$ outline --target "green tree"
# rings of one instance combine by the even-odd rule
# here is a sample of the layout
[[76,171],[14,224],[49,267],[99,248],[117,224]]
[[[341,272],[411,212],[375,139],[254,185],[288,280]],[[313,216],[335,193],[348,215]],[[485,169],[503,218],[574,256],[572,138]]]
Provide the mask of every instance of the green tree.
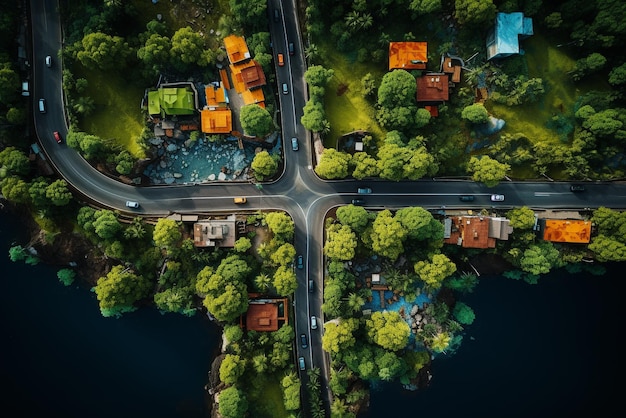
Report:
[[159,218],[154,228],[153,235],[154,242],[157,247],[169,250],[180,244],[182,237],[179,224],[175,220],[163,218]]
[[416,96],[416,82],[414,77],[408,72],[404,70],[396,69],[384,75],[378,90],[378,105],[388,108],[404,107],[415,104]]
[[354,258],[357,245],[356,235],[348,225],[339,225],[335,224],[328,228],[326,232],[327,237],[324,247],[324,254],[331,259],[346,261],[350,260]]
[[371,234],[372,246],[373,250],[378,254],[388,258],[392,261],[396,260],[400,254],[404,253],[403,241],[406,236],[406,231],[398,220],[394,218],[388,209],[379,212],[374,221]]
[[588,247],[595,254],[595,258],[600,262],[615,261],[626,261],[626,245],[615,238],[600,234],[600,235],[594,237]]
[[62,268],[64,269],[60,269],[57,273],[57,277],[61,283],[62,283],[66,286],[70,286],[74,281],[75,279],[76,273],[74,270],[67,268]]
[[293,269],[283,265],[277,268],[274,277],[274,281],[273,283],[276,290],[279,295],[284,296],[292,295],[296,290],[298,285],[296,275]]
[[27,119],[27,114],[25,109],[22,108],[10,107],[6,114],[6,119],[9,124],[18,125],[22,125],[26,123]]
[[444,352],[446,348],[448,348],[452,339],[450,335],[446,332],[438,332],[430,338],[428,342],[431,348],[434,352],[439,353]]
[[467,25],[476,26],[484,24],[489,25],[493,25],[493,23],[497,9],[492,0],[455,0],[455,17],[461,25]]
[[255,287],[262,293],[267,292],[270,288],[272,284],[272,279],[269,275],[265,273],[261,273],[255,277],[254,282]]
[[284,243],[278,247],[270,256],[270,258],[275,265],[285,266],[293,262],[295,257],[296,253],[295,247],[290,243]]
[[72,195],[68,188],[68,185],[66,181],[62,179],[59,179],[49,184],[46,189],[46,197],[51,201],[53,205],[58,206],[64,206],[68,204],[72,199]]
[[240,120],[243,129],[246,134],[257,137],[264,137],[274,130],[274,124],[271,116],[268,111],[257,104],[251,104],[241,107]]
[[249,238],[245,237],[240,237],[240,238],[236,240],[233,247],[236,252],[243,253],[247,252],[252,246],[251,240]]
[[471,123],[477,124],[486,123],[489,119],[489,115],[486,109],[482,103],[474,103],[474,104],[466,106],[462,111],[461,117]]
[[545,274],[549,272],[552,267],[559,266],[559,252],[550,242],[544,241],[530,246],[530,247],[525,250],[520,260],[520,266],[523,271],[536,275]]
[[138,49],[137,56],[147,67],[152,69],[155,74],[169,62],[171,46],[171,41],[167,36],[163,36],[157,33],[153,33],[146,40],[143,46]]
[[368,177],[377,177],[380,172],[376,159],[365,152],[356,152],[352,157],[351,162],[354,167],[352,174],[353,177],[359,180]]
[[104,317],[117,316],[125,312],[130,312],[135,310],[134,303],[148,296],[152,288],[152,284],[141,275],[137,275],[130,270],[121,265],[116,265],[111,269],[107,275],[98,279],[95,289],[101,312]]
[[337,220],[343,225],[349,226],[353,230],[357,232],[361,232],[365,229],[369,222],[369,217],[366,209],[361,206],[357,206],[350,204],[351,205],[340,206],[336,211]]
[[8,200],[15,203],[28,203],[30,197],[28,184],[20,178],[15,176],[11,176],[3,179],[0,183],[0,190],[3,196]]
[[76,57],[86,68],[93,70],[109,71],[117,69],[125,68],[127,58],[132,50],[122,37],[109,35],[101,32],[92,32],[84,36],[80,46],[77,50]]
[[430,122],[431,116],[430,112],[426,109],[424,108],[420,108],[416,110],[415,119],[415,127],[419,129],[425,126]]
[[182,71],[190,65],[197,65],[201,67],[205,67],[209,64],[208,59],[207,49],[205,42],[205,38],[198,32],[188,26],[178,29],[171,38],[171,47],[170,54],[172,65]]
[[303,115],[300,120],[302,125],[309,130],[320,133],[328,133],[330,126],[325,113],[324,106],[319,97],[316,98],[312,93],[316,90],[312,89],[311,99],[307,101],[303,109]]
[[358,320],[354,318],[349,318],[333,322],[329,322],[324,325],[325,331],[322,337],[322,348],[333,356],[343,351],[348,349],[354,345],[356,341],[354,334],[358,327]]
[[396,212],[395,217],[405,229],[407,237],[417,240],[442,240],[444,232],[443,225],[433,217],[431,213],[422,207],[409,207],[400,209]]
[[510,164],[502,163],[485,155],[480,158],[475,157],[471,157],[467,167],[468,172],[472,173],[472,179],[477,182],[483,182],[488,187],[492,187],[498,184],[501,180],[505,178],[510,170]]
[[453,310],[453,314],[456,320],[460,323],[466,325],[470,325],[474,322],[475,318],[474,312],[472,308],[462,302],[457,302]]
[[246,359],[234,354],[226,354],[220,364],[219,371],[220,380],[228,385],[232,385],[236,383],[243,374],[245,370],[246,363]]
[[268,227],[275,236],[284,241],[288,241],[292,239],[295,231],[295,225],[291,217],[287,213],[280,211],[270,212],[265,214],[265,221]]
[[246,415],[248,408],[248,402],[244,392],[235,386],[231,386],[219,392],[219,412],[223,418],[242,418]]
[[408,7],[415,15],[423,15],[441,10],[441,0],[410,0]]
[[349,173],[349,165],[351,158],[349,154],[338,151],[333,148],[325,148],[322,153],[320,160],[314,170],[321,177],[327,179],[339,179],[346,178]]
[[278,166],[277,162],[266,150],[256,153],[251,164],[252,169],[256,178],[261,181],[266,178],[271,177],[276,173]]
[[366,327],[368,335],[371,341],[388,350],[397,351],[406,347],[408,343],[409,337],[411,330],[407,322],[402,318],[398,312],[394,311],[386,311],[382,312],[378,311],[373,313],[370,319],[366,319]]
[[121,222],[120,224],[115,213],[109,210],[99,210],[94,213],[94,218],[92,224],[95,232],[100,238],[107,239],[111,239],[115,237],[122,228]]
[[430,262],[422,260],[418,261],[414,266],[415,271],[421,279],[426,283],[429,288],[436,289],[440,288],[444,279],[453,274],[456,270],[456,266],[445,254],[434,254]]
[[282,378],[281,384],[283,392],[283,397],[285,409],[290,410],[296,410],[300,409],[300,396],[301,382],[296,373],[291,372]]
[[20,82],[19,74],[12,69],[10,63],[6,62],[0,62],[0,104],[8,105],[17,99],[19,90]]
[[226,282],[223,277],[217,274],[213,274],[210,279],[208,285],[210,290],[203,301],[203,304],[207,309],[217,320],[227,322],[232,321],[247,310],[248,306],[248,299],[247,288],[245,284],[241,282]]
[[514,208],[507,213],[507,217],[510,221],[510,226],[516,229],[530,229],[534,226],[535,222],[535,214],[533,210],[525,206],[522,207]]
[[0,172],[0,177],[3,177],[7,175],[13,175],[24,176],[28,174],[30,170],[30,162],[25,153],[13,147],[10,146],[0,151],[0,165],[2,169]]
[[305,72],[304,76],[305,80],[309,85],[314,86],[325,87],[334,75],[334,71],[331,69],[327,69],[320,65],[314,65],[309,67]]
[[406,147],[397,145],[394,143],[387,143],[379,149],[377,156],[379,158],[377,163],[381,178],[389,180],[398,181],[403,179],[405,175],[405,164],[412,158],[412,151]]

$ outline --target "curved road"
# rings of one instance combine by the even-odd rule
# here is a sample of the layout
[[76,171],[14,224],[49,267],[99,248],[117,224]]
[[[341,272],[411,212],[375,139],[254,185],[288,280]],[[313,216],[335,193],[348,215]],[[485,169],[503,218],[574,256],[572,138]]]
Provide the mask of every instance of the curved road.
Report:
[[[356,183],[352,180],[340,181],[321,181],[313,171],[313,149],[310,135],[299,122],[307,96],[307,88],[304,80],[305,62],[294,1],[268,0],[268,14],[273,15],[274,8],[280,10],[281,21],[275,25],[270,17],[270,32],[275,54],[283,52],[286,66],[276,68],[278,84],[288,83],[289,95],[279,94],[283,138],[300,138],[300,150],[294,153],[288,145],[285,150],[285,168],[279,180],[259,187],[249,183],[240,183],[137,187],[120,183],[98,172],[77,153],[64,144],[58,145],[52,136],[52,131],[59,131],[65,139],[67,132],[61,78],[62,64],[58,54],[62,47],[62,31],[57,0],[31,0],[33,92],[33,109],[36,131],[43,149],[60,174],[77,193],[103,207],[126,212],[125,200],[139,201],[141,205],[133,214],[157,216],[178,213],[234,212],[242,209],[233,203],[232,196],[247,196],[249,210],[285,209],[292,217],[296,225],[295,244],[298,253],[304,255],[305,269],[297,271],[299,286],[295,295],[296,335],[306,333],[310,348],[302,349],[297,338],[297,356],[305,356],[307,369],[314,365],[322,369],[327,411],[329,407],[330,392],[328,388],[328,362],[321,348],[322,325],[316,330],[310,330],[309,315],[321,317],[323,274],[323,219],[328,210],[336,206],[349,203],[356,195],[357,184],[372,187],[373,193],[364,197],[369,208],[397,208],[409,206],[421,206],[429,209],[444,208],[507,208],[525,205],[532,208],[579,209],[603,206],[618,209],[626,208],[626,186],[618,183],[600,183],[586,184],[587,192],[571,194],[568,183],[544,182],[505,182],[491,189],[471,181],[438,179],[400,182],[389,182],[377,180]],[[40,114],[37,103],[39,98],[46,98],[48,112]],[[505,194],[505,202],[491,202],[489,196],[493,193]],[[470,204],[460,202],[458,196],[471,194],[477,198]],[[307,280],[310,276],[315,282],[314,292],[308,293]],[[295,42],[295,55],[288,55],[287,42]],[[48,54],[53,58],[53,67],[46,67],[44,60]],[[301,373],[302,380],[306,384],[306,373]]]

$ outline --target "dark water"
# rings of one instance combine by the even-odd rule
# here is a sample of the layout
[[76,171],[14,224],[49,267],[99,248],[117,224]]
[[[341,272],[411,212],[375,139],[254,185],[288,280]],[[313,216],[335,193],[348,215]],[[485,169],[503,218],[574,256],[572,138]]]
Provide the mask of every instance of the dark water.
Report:
[[[4,387],[0,407],[5,411],[18,410],[18,416],[77,417],[167,417],[204,418],[207,412],[204,391],[208,369],[219,343],[219,330],[202,317],[187,318],[179,315],[160,315],[157,311],[144,309],[115,320],[101,317],[94,294],[76,285],[64,288],[56,278],[56,268],[44,265],[30,266],[8,260],[8,247],[13,240],[24,242],[17,225],[0,213],[1,324],[0,375]],[[570,275],[560,272],[543,277],[537,286],[501,278],[483,278],[475,291],[462,299],[476,311],[476,321],[468,329],[464,342],[457,355],[434,361],[431,387],[420,392],[410,393],[388,384],[373,392],[370,413],[361,415],[367,418],[393,416],[446,418],[473,417],[487,418],[526,417],[623,416],[625,408],[619,399],[625,362],[621,343],[623,274],[619,265],[613,265],[606,276]]]
[[574,417],[625,416],[625,406],[621,399],[625,361],[621,342],[621,334],[624,328],[622,304],[626,263],[610,265],[606,275],[596,276],[581,274],[570,275],[562,270],[542,277],[538,285],[496,277],[482,279],[474,292],[462,299],[476,312],[476,320],[468,329],[462,346],[455,356],[447,358],[439,357],[433,364],[431,386],[423,391],[411,394],[394,385],[387,385],[372,394],[370,413],[361,415],[368,418],[385,416],[391,412],[405,416],[449,418],[468,417],[492,418],[519,417],[547,418]]
[[2,286],[0,290],[0,377],[2,384],[0,408],[5,411],[16,411],[13,416],[84,418],[115,417],[172,417],[199,418],[207,416],[204,386],[207,382],[207,373],[219,343],[219,329],[200,315],[192,318],[172,314],[162,315],[152,308],[125,315],[120,319],[103,318],[99,311],[95,294],[76,284],[65,288],[56,277],[57,268],[44,265],[28,266],[21,262],[13,263],[8,257],[8,249],[14,240],[24,244],[26,237],[6,214],[0,213],[0,272]]

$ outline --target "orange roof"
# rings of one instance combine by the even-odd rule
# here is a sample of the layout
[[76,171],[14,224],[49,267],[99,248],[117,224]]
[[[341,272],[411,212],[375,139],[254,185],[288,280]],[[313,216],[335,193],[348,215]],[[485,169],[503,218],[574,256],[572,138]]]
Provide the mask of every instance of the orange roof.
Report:
[[246,326],[247,330],[264,331],[274,331],[278,330],[278,305],[270,303],[250,303],[246,315]]
[[255,88],[260,87],[266,84],[266,79],[262,68],[260,64],[254,60],[250,60],[252,65],[248,65],[240,70],[242,77],[244,83],[247,89],[251,89]]
[[417,89],[416,100],[419,102],[441,102],[448,101],[449,95],[448,76],[442,73],[430,73],[417,78]]
[[231,76],[232,82],[237,93],[242,93],[246,89],[242,74],[241,75],[241,70],[242,69],[237,66],[231,65],[230,68],[231,72]]
[[496,239],[489,237],[489,218],[476,216],[460,216],[450,218],[453,225],[451,233],[449,238],[444,239],[444,243],[460,245],[465,248],[495,248]]
[[264,108],[265,107],[264,100],[264,95],[262,89],[257,89],[253,90],[246,90],[242,92],[242,98],[245,105],[251,104],[255,103]]
[[226,104],[225,93],[223,85],[217,86],[211,84],[205,87],[205,92],[207,104],[208,107],[213,107],[222,106]]
[[575,243],[589,243],[591,234],[591,222],[582,220],[559,220],[549,219],[545,221],[544,233],[543,237],[545,241]]
[[218,108],[213,110],[209,110],[205,109],[201,111],[201,130],[205,133],[230,133],[232,129],[232,113],[230,109],[224,108]]
[[390,42],[389,47],[389,70],[396,69],[403,69],[407,70],[420,69],[425,69],[428,60],[427,55],[427,42]]
[[249,59],[251,56],[246,43],[243,37],[238,36],[234,35],[230,35],[224,38],[224,43],[229,60],[231,64],[233,64]]

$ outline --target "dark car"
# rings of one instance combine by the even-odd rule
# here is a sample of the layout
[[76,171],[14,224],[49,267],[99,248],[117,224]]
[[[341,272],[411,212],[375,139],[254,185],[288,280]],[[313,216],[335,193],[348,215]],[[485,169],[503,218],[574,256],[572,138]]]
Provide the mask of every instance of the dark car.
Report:
[[309,279],[308,282],[308,290],[311,294],[313,292],[314,288],[314,281],[311,279]]
[[299,357],[298,362],[299,362],[299,366],[300,370],[304,371],[306,367],[305,362],[305,361],[304,357]]
[[576,184],[570,186],[570,191],[573,192],[584,192],[585,190],[585,189],[584,185]]
[[305,334],[301,334],[300,336],[301,346],[304,350],[305,349],[308,347],[307,338]]
[[354,205],[363,205],[365,204],[365,200],[363,199],[352,199],[351,202]]
[[466,195],[464,196],[460,196],[459,199],[464,202],[470,202],[474,200],[474,196],[470,195]]
[[274,9],[274,21],[277,22],[280,20],[280,13],[278,9]]
[[302,255],[298,255],[297,260],[297,268],[299,269],[303,269],[303,257]]
[[295,51],[294,48],[294,44],[293,42],[289,42],[288,47],[289,55],[294,55]]
[[54,139],[55,139],[57,143],[61,144],[62,140],[60,135],[58,131],[54,131],[53,133]]

